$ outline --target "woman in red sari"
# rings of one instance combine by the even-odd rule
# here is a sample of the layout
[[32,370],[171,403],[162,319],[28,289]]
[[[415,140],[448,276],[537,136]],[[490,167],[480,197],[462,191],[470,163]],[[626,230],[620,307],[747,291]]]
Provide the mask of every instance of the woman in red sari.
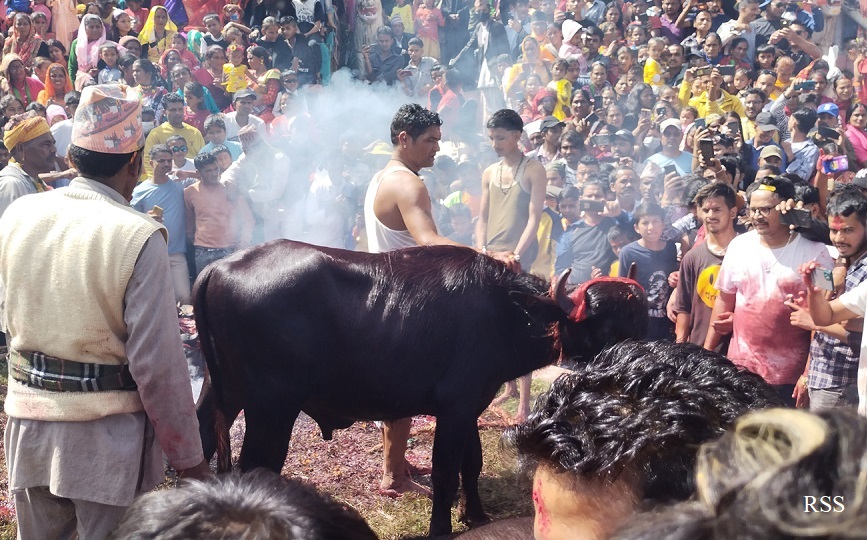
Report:
[[42,83],[27,76],[27,72],[23,62],[17,54],[9,53],[3,57],[2,63],[0,63],[0,69],[4,78],[2,84],[2,89],[4,93],[13,95],[23,104],[25,108],[31,103],[36,101],[39,94],[44,88]]

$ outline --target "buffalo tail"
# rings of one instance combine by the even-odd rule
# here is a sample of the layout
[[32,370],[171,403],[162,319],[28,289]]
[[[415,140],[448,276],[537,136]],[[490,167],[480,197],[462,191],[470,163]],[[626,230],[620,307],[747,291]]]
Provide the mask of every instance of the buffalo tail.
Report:
[[210,265],[205,268],[196,281],[192,293],[193,298],[194,314],[202,352],[206,362],[208,376],[213,394],[213,408],[214,430],[216,438],[217,468],[218,473],[230,472],[231,466],[231,441],[225,413],[225,403],[219,358],[217,353],[218,349],[212,338],[206,316],[207,308],[206,300],[209,281],[216,265]]

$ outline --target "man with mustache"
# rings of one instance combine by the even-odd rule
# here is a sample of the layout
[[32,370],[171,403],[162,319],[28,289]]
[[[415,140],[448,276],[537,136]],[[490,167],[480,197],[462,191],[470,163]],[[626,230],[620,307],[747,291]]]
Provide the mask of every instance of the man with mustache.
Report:
[[834,262],[823,244],[807,240],[782,221],[777,205],[795,197],[795,190],[791,181],[783,177],[769,176],[754,183],[748,191],[748,213],[754,229],[732,240],[727,249],[715,286],[719,292],[714,304],[710,327],[704,345],[709,350],[715,350],[724,335],[732,334],[727,356],[734,364],[760,375],[775,388],[783,402],[795,406],[796,384],[805,368],[810,342],[810,332],[788,324],[792,312],[785,302],[790,294],[794,299],[804,294],[806,286],[798,271],[802,264],[812,262],[821,268],[832,269]]
[[[808,312],[800,303],[788,302],[792,309],[791,324],[815,333],[810,348],[810,360],[804,375],[799,379],[798,386],[806,388],[810,393],[800,401],[806,406],[807,400],[812,411],[844,406],[856,406],[858,402],[857,378],[859,357],[859,345],[862,339],[863,317],[827,326],[817,326]],[[839,252],[840,260],[846,264],[837,268],[846,271],[839,276],[835,269],[835,286],[839,283],[847,293],[867,279],[867,259],[863,256],[867,250],[867,199],[857,186],[841,184],[830,194],[827,209],[831,240]]]
[[[699,219],[705,226],[705,240],[686,253],[681,262],[675,307],[677,313],[676,330],[676,341],[680,343],[689,342],[700,346],[704,344],[711,320],[711,315],[718,293],[714,285],[718,279],[719,273],[727,248],[736,235],[734,224],[738,212],[736,193],[730,185],[718,181],[702,187],[694,197]],[[727,343],[727,338],[720,343],[723,349]]]

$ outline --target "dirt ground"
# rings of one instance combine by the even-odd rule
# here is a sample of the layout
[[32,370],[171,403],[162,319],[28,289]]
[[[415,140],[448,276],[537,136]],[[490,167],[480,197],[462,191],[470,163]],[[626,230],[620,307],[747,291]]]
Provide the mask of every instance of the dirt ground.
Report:
[[[426,534],[432,504],[428,498],[410,495],[392,499],[379,495],[376,490],[381,472],[381,438],[379,429],[371,422],[359,422],[348,429],[335,431],[332,441],[322,441],[317,425],[309,418],[302,414],[295,426],[283,474],[311,484],[357,510],[383,540],[406,538]],[[486,510],[493,519],[532,515],[529,480],[516,474],[516,458],[499,447],[500,437],[517,405],[513,398],[500,409],[488,409],[479,420],[484,456],[484,467],[480,481],[481,494]],[[414,464],[429,466],[435,425],[434,417],[415,417],[407,458]],[[0,540],[15,538],[14,508],[9,498],[5,459],[0,452],[0,516]],[[533,384],[533,398],[546,389],[562,370],[551,367],[536,373]],[[237,460],[243,438],[243,415],[231,429],[233,454]],[[454,531],[463,530],[464,526],[457,522],[457,508],[452,511]],[[6,364],[0,365],[0,384],[6,384]],[[0,428],[5,429],[6,417],[0,413]],[[429,476],[416,479],[423,484],[430,485]],[[6,389],[3,385],[0,400],[4,397]]]

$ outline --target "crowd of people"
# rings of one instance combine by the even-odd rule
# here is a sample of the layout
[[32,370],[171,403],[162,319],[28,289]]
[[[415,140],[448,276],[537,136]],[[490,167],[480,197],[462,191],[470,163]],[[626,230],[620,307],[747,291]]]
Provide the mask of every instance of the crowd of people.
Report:
[[[23,204],[0,224],[0,270],[5,296],[4,328],[13,350],[9,368],[24,373],[5,404],[14,434],[6,454],[24,464],[10,479],[22,508],[62,496],[112,506],[112,513],[82,505],[76,512],[103,516],[78,531],[107,535],[137,492],[159,476],[155,447],[145,418],[165,410],[149,400],[105,400],[102,414],[77,401],[68,414],[50,392],[90,381],[86,372],[73,382],[42,379],[67,360],[88,366],[121,363],[115,383],[93,383],[110,392],[151,385],[153,373],[118,361],[150,340],[162,352],[176,347],[155,324],[126,336],[119,328],[139,322],[161,297],[148,298],[141,285],[162,271],[156,252],[163,236],[171,282],[157,290],[180,304],[190,304],[191,283],[207,265],[246,247],[282,237],[337,248],[379,252],[417,245],[467,245],[518,270],[578,287],[596,278],[634,276],[648,298],[648,342],[674,342],[702,347],[647,345],[642,357],[683,357],[733,369],[760,387],[739,410],[705,412],[720,425],[667,442],[636,434],[633,443],[695,448],[720,436],[746,411],[776,405],[811,409],[813,416],[751,417],[793,429],[864,429],[861,421],[830,409],[856,407],[867,415],[867,344],[861,340],[867,303],[867,82],[867,8],[849,0],[630,1],[576,0],[408,0],[165,1],[8,0],[0,31],[4,37],[0,74],[0,216],[33,193],[75,194],[77,224],[89,223],[83,201],[97,199],[112,208],[126,204],[154,219],[143,229],[122,212],[114,216],[136,240],[121,248],[104,235],[104,249],[126,261],[118,270],[130,283],[108,280],[111,295],[139,299],[132,312],[81,310],[80,332],[95,339],[94,319],[113,337],[94,351],[56,329],[57,310],[22,309],[13,302],[37,293],[24,275],[76,275],[80,292],[56,284],[49,296],[72,306],[103,286],[66,260],[38,267],[51,251],[36,238],[86,249],[73,237],[51,235],[52,227],[74,227],[73,222],[45,218],[29,237],[12,227],[54,210]],[[581,474],[594,489],[616,469],[623,484],[604,485],[611,520],[591,530],[608,534],[646,500],[672,501],[689,498],[695,457],[674,456],[683,485],[640,453],[575,456],[540,439],[554,413],[573,418],[590,391],[556,385],[547,398],[565,401],[531,410],[529,376],[508,385],[498,401],[520,395],[513,444],[534,463],[537,481],[556,480],[535,498],[537,538],[554,538],[550,500],[563,496],[559,473]],[[138,485],[103,496],[71,487],[89,474],[78,470],[67,484],[53,484],[47,470],[26,471],[45,454],[30,451],[28,436],[53,440],[81,461],[80,435],[38,422],[97,421],[87,436],[114,430],[104,411],[135,416],[123,428],[135,434],[131,460],[142,465]],[[417,469],[403,457],[410,424],[406,418],[385,424],[383,495],[425,490],[408,479]],[[689,537],[684,521],[691,515],[709,527],[737,527],[742,516],[707,507],[721,489],[756,490],[752,484],[702,485],[702,505],[682,506],[651,519]],[[177,420],[156,425],[157,438],[188,434],[166,451],[172,465],[191,477],[207,477],[196,437],[189,436],[193,409],[185,401]],[[18,512],[24,526],[42,532],[37,512]],[[710,452],[732,453],[733,428]],[[604,410],[594,401],[594,414],[622,415],[619,405]],[[51,330],[31,337],[23,320]],[[625,532],[630,539],[650,534],[639,524]],[[175,369],[169,378],[181,388],[185,373]],[[398,110],[389,134],[382,116]],[[636,428],[636,415],[622,422]]]

